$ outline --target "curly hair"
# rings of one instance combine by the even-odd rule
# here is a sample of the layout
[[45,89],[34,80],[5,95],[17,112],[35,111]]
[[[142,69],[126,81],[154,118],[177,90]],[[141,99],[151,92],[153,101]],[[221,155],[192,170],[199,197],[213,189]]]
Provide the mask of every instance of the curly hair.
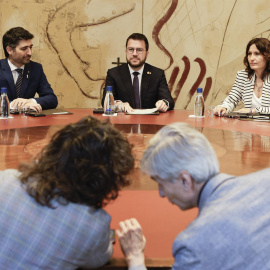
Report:
[[88,116],[76,123],[68,125],[54,134],[49,144],[43,148],[39,155],[30,163],[20,165],[19,170],[21,173],[20,179],[28,194],[34,198],[39,204],[53,208],[52,200],[56,200],[60,203],[64,205],[70,202],[101,208],[110,201],[117,198],[119,189],[131,183],[127,177],[129,173],[134,166],[134,158],[131,152],[131,147],[128,142],[117,129],[107,122],[102,122],[93,117]]
[[18,44],[19,44],[20,40],[27,40],[35,38],[33,37],[35,36],[25,29],[21,27],[14,27],[9,30],[3,35],[2,42],[5,55],[5,56],[7,59],[9,55],[6,49],[8,45],[10,48],[15,49]]
[[244,64],[246,67],[245,71],[248,73],[249,80],[254,73],[254,70],[252,70],[249,64],[248,59],[248,55],[250,47],[253,43],[264,57],[267,63],[266,62],[266,67],[262,75],[262,79],[263,79],[268,75],[270,74],[270,41],[266,38],[253,38],[247,45],[246,50],[246,54],[243,60]]

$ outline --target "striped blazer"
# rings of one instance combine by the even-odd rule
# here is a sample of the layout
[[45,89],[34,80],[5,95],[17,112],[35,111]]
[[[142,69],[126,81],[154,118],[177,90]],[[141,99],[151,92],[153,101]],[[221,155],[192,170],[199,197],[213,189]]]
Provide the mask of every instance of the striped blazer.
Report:
[[[255,81],[255,74],[252,75],[251,79],[248,78],[248,73],[243,70],[237,72],[237,76],[231,91],[226,99],[222,102],[221,106],[226,108],[228,112],[232,112],[237,105],[242,99],[245,108],[251,108]],[[270,114],[270,76],[268,75],[264,80],[263,88],[262,92],[261,107],[256,107],[256,111],[263,114]]]

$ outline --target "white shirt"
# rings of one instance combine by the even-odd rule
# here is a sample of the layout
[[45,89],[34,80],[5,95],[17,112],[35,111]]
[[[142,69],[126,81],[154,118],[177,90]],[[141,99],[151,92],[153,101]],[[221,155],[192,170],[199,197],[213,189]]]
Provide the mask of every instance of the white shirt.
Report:
[[[136,72],[139,72],[138,77],[139,84],[139,88],[140,100],[141,98],[141,84],[142,76],[144,68],[144,64],[141,69],[137,71]],[[131,76],[132,84],[133,86],[133,81],[134,77],[133,72],[135,72],[130,66],[131,65],[128,65]],[[169,109],[169,102],[167,100],[163,99],[164,103],[165,102]]]
[[[8,58],[8,63],[10,67],[13,77],[14,81],[14,83],[15,85],[18,78],[19,74],[16,70],[17,69],[19,68],[14,65],[14,64],[11,63],[9,59]],[[20,67],[20,69],[24,70],[24,65]]]
[[[9,59],[8,58],[8,63],[11,70],[13,77],[14,82],[15,86],[19,75],[19,73],[15,70],[18,69],[18,67],[17,67],[13,64],[11,63]],[[30,98],[30,100],[31,100],[36,103],[38,102],[33,98]],[[20,67],[20,69],[24,70],[25,65],[24,65]],[[11,105],[12,107],[12,104]]]
[[261,96],[259,99],[255,94],[255,92],[253,92],[252,101],[251,108],[261,107]]

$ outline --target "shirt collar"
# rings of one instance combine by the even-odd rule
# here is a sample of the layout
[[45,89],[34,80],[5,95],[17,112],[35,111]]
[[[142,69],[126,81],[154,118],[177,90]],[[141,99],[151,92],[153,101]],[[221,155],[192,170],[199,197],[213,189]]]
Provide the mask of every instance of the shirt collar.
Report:
[[[128,63],[129,70],[131,75],[133,75],[133,72],[135,72],[135,70],[132,69]],[[141,76],[142,74],[144,69],[144,65],[143,65],[140,70],[136,71],[139,72]]]
[[[7,59],[8,61],[8,63],[10,67],[11,71],[13,71],[17,69],[18,69],[18,67],[17,67],[13,64],[11,63],[9,59]],[[24,69],[25,65],[24,65],[19,68],[25,70]]]

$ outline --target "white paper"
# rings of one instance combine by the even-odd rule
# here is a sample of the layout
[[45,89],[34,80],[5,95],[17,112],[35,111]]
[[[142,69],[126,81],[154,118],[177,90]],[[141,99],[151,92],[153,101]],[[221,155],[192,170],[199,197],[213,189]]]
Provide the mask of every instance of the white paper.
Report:
[[127,113],[130,114],[143,114],[141,115],[146,114],[151,114],[157,111],[157,108],[153,108],[151,109],[134,109],[134,111]]

